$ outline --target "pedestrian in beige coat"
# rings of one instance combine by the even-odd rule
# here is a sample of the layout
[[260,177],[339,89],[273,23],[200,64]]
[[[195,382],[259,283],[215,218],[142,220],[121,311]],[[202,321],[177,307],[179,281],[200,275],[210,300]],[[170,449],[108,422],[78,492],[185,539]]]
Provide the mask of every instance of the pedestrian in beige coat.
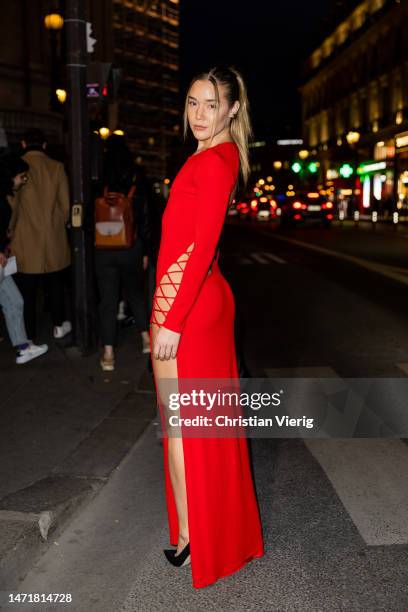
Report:
[[21,144],[26,151],[22,158],[29,164],[28,182],[25,189],[18,193],[13,202],[13,217],[11,223],[11,249],[17,260],[18,273],[16,280],[24,299],[26,328],[30,338],[35,337],[36,325],[36,309],[39,281],[43,278],[46,296],[49,302],[54,328],[54,337],[60,338],[71,331],[71,323],[65,320],[64,277],[71,260],[66,227],[70,209],[68,183],[63,164],[50,158],[46,153],[46,140],[44,134],[38,130],[29,130]]

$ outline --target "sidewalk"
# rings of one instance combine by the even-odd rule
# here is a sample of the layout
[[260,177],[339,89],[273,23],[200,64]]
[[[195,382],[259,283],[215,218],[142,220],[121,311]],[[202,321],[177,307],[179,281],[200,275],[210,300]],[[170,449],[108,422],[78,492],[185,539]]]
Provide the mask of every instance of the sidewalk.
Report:
[[13,590],[37,558],[47,549],[50,540],[59,533],[78,508],[94,497],[107,481],[110,475],[145,429],[156,415],[156,402],[153,379],[149,371],[150,356],[142,354],[140,336],[133,327],[121,331],[116,370],[112,372],[101,372],[97,352],[84,358],[70,343],[70,336],[58,342],[52,338],[48,315],[41,323],[41,341],[48,343],[50,348],[47,354],[26,364],[17,366],[7,336],[0,346],[0,590]]
[[405,218],[397,223],[393,223],[392,220],[380,220],[374,223],[372,221],[370,215],[360,215],[358,223],[351,219],[346,219],[341,221],[336,218],[333,222],[333,227],[340,227],[353,228],[381,233],[388,235],[396,235],[404,238],[408,238],[408,224]]

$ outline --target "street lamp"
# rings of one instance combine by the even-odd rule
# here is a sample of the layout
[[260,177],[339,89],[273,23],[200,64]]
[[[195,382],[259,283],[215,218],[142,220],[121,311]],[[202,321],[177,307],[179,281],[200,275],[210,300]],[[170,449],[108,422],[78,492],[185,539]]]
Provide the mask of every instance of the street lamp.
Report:
[[52,30],[56,31],[61,30],[64,24],[64,20],[62,16],[56,13],[52,13],[45,16],[44,21],[45,26],[48,30]]
[[[358,153],[357,144],[360,139],[360,132],[351,130],[347,133],[346,138],[347,142],[349,145],[352,152],[353,160],[353,164],[354,168],[358,168]],[[353,175],[351,173],[348,178],[349,178]],[[354,214],[358,213],[357,209]],[[356,222],[356,216],[355,219]],[[358,217],[357,220],[358,222]]]
[[64,20],[62,16],[57,13],[50,13],[44,17],[44,24],[46,28],[50,33],[51,47],[51,83],[50,104],[51,110],[56,110],[56,102],[55,95],[57,95],[59,101],[61,101],[56,91],[59,85],[58,81],[59,75],[58,75],[57,52],[57,33],[63,28]]
[[346,136],[346,139],[349,145],[352,145],[357,143],[360,139],[360,133],[357,131],[352,131],[352,130],[348,132]]
[[99,133],[102,139],[104,140],[108,138],[110,134],[110,132],[109,128],[105,127],[101,127],[99,130]]
[[65,89],[56,89],[56,91],[55,92],[59,102],[62,104],[64,104],[67,98],[67,93]]

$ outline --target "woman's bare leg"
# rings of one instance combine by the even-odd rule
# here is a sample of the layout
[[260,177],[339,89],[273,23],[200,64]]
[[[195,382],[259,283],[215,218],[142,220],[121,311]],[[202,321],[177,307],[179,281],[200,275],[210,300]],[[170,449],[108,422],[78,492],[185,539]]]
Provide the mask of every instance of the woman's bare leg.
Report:
[[[179,534],[178,544],[176,554],[180,552],[189,541],[188,513],[183,445],[181,436],[168,436],[168,463],[171,482],[178,516]],[[166,397],[169,391],[169,385],[164,385],[160,386],[160,379],[178,379],[177,358],[166,360],[155,359],[152,353],[152,361],[154,373],[160,395],[161,402],[168,407],[168,398]],[[152,349],[159,326],[152,324]]]
[[170,476],[178,515],[179,535],[178,543],[176,555],[185,547],[189,540],[188,516],[187,507],[187,502],[184,461],[183,446],[182,439],[178,437],[168,437],[168,453]]

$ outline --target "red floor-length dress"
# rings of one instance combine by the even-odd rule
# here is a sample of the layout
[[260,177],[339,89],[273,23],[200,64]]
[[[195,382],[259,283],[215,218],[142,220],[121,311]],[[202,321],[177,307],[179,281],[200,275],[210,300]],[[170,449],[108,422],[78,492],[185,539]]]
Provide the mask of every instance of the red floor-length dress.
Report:
[[[234,333],[235,302],[231,289],[218,267],[218,252],[213,262],[232,190],[236,181],[239,169],[239,153],[235,143],[226,141],[189,157],[174,180],[162,223],[162,236],[157,267],[156,286],[151,321],[181,334],[177,355],[178,380],[185,378],[238,378]],[[207,587],[220,578],[235,572],[253,558],[262,556],[264,552],[260,519],[250,467],[247,441],[244,437],[222,438],[183,438],[193,587]],[[164,436],[163,441],[166,495],[171,545],[178,545],[178,520],[168,467],[168,439]]]

